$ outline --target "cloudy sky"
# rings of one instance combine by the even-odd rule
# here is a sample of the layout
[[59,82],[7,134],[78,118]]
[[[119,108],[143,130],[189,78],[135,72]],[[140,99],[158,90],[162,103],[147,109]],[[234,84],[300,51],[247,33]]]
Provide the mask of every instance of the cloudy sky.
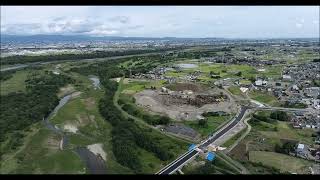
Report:
[[1,6],[1,34],[8,34],[21,35],[44,34],[77,35],[106,36],[123,36],[158,37],[214,37],[237,38],[251,38],[306,37],[319,37],[319,6],[205,6],[113,6],[51,6],[45,7],[39,6],[35,7],[29,6]]

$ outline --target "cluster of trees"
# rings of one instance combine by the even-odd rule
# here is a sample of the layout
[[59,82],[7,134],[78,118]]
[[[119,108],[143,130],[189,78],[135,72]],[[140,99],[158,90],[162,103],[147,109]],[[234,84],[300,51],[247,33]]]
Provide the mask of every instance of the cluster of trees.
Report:
[[216,116],[225,116],[229,115],[229,114],[223,111],[208,111],[210,112],[206,112],[201,115],[205,117]]
[[117,160],[120,164],[130,168],[137,173],[141,173],[142,169],[142,163],[139,157],[139,147],[153,153],[155,156],[164,161],[171,159],[174,156],[170,150],[170,145],[165,145],[161,142],[161,138],[153,138],[150,131],[137,126],[132,119],[124,117],[120,111],[116,108],[113,102],[113,98],[117,89],[118,85],[116,81],[111,81],[110,78],[118,77],[124,74],[124,70],[116,66],[125,60],[119,60],[115,61],[111,60],[111,61],[90,65],[92,66],[71,69],[71,71],[75,71],[86,75],[93,74],[98,75],[101,83],[105,90],[105,96],[100,100],[99,105],[99,109],[100,113],[106,120],[110,122],[113,128],[111,134],[112,132],[112,149],[115,156]]
[[[50,113],[55,107],[58,104],[59,100],[56,94],[60,88],[68,83],[72,83],[73,81],[71,78],[63,75],[57,76],[51,73],[39,77],[31,76],[26,81],[26,93],[16,92],[10,93],[7,95],[1,96],[1,101],[6,103],[0,103],[0,142],[3,142],[8,134],[14,132],[24,129],[34,123],[40,121]],[[14,140],[18,142],[20,140]]]
[[46,61],[47,62],[51,61],[70,60],[76,60],[87,59],[102,58],[116,56],[122,56],[138,54],[146,53],[159,52],[163,51],[172,50],[173,49],[165,48],[161,48],[157,49],[153,49],[137,50],[115,51],[97,51],[89,53],[77,54],[67,54],[49,55],[31,56],[23,55],[19,55],[4,57],[1,58],[1,63],[2,65],[11,64],[18,64],[38,62],[42,62]]
[[272,123],[276,121],[274,120],[285,121],[289,121],[290,119],[290,117],[286,112],[282,111],[273,111],[273,113],[272,111],[268,117],[266,114],[261,113],[253,114],[252,118],[260,121],[263,121],[268,123]]
[[320,80],[313,79],[312,82],[313,85],[317,87],[320,87]]
[[207,119],[202,119],[198,121],[198,125],[201,127],[205,128],[209,126],[208,125]]
[[104,118],[110,122],[113,126],[112,135],[113,151],[118,162],[123,165],[128,167],[138,173],[141,172],[142,164],[140,161],[138,151],[136,147],[138,146],[146,150],[154,153],[159,159],[163,160],[167,160],[173,157],[173,155],[166,147],[162,146],[160,142],[154,139],[150,138],[147,132],[139,127],[130,119],[126,119],[113,104],[113,96],[117,88],[116,82],[111,81],[105,86],[106,92],[106,96],[100,101],[99,106],[100,112]]
[[148,124],[155,125],[168,125],[170,122],[170,118],[166,116],[152,115],[145,114],[142,116],[143,120],[145,120]]
[[292,141],[288,141],[282,144],[283,145],[277,144],[276,143],[275,150],[276,152],[285,154],[289,154],[290,152],[294,152],[295,150],[296,144],[297,143]]
[[191,172],[189,173],[192,174],[212,174],[216,173],[216,169],[213,163],[209,161],[206,161],[205,164],[197,168]]
[[274,111],[270,114],[270,118],[281,121],[289,121],[290,119],[289,115],[287,113],[283,111]]
[[140,61],[137,63],[134,64],[136,65],[129,67],[131,68],[126,68],[122,67],[121,69],[123,70],[126,77],[128,77],[130,76],[130,72],[131,70],[131,74],[144,73],[146,73],[152,69],[156,67],[160,64],[164,64],[172,61],[175,60],[173,57],[168,56],[156,55],[151,55],[153,56],[135,57],[131,58],[132,61]]
[[308,106],[306,104],[302,103],[290,103],[289,101],[285,101],[285,102],[282,106],[286,108],[305,108]]
[[0,81],[4,81],[10,79],[12,76],[16,71],[15,70],[12,70],[8,71],[0,71]]
[[242,74],[242,72],[240,71],[235,74],[237,76],[241,76]]
[[210,57],[215,55],[215,53],[204,51],[197,51],[193,52],[179,52],[177,55],[178,58],[182,58],[195,59],[200,59],[202,57]]

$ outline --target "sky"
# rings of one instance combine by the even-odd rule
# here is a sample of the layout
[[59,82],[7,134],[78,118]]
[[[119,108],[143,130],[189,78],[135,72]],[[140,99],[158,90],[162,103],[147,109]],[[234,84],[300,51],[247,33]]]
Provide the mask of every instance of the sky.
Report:
[[319,6],[1,6],[1,34],[22,35],[48,34],[64,35],[115,36],[142,37],[208,37],[231,38],[298,38],[319,37]]

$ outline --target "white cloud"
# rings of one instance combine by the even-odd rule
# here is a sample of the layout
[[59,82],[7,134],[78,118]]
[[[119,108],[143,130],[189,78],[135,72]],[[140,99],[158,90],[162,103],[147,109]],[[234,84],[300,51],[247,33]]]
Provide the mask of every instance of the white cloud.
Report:
[[294,37],[319,36],[319,8],[315,6],[294,6],[290,7],[282,6],[267,6],[263,7],[257,6],[246,7],[230,6],[205,6],[176,6],[133,6],[129,7],[125,6],[101,6],[75,7],[71,6],[65,7],[61,6],[57,7],[13,7],[5,6],[1,8],[1,33],[26,35],[31,34],[73,34],[108,35],[143,36],[161,37],[165,36],[188,37],[253,37],[258,36],[273,37],[277,36],[282,37]]
[[109,29],[111,30],[105,29],[97,29],[93,30],[89,32],[85,33],[86,34],[96,36],[103,36],[110,35],[114,35],[119,33],[119,31],[115,30],[113,30]]
[[298,28],[302,28],[303,26],[303,24],[301,23],[297,23],[294,25]]

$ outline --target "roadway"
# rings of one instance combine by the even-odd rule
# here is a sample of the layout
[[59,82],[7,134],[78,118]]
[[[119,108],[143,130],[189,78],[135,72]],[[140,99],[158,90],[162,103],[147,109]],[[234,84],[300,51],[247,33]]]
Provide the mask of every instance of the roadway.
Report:
[[[204,150],[204,149],[226,133],[240,122],[244,116],[246,111],[249,109],[264,110],[276,110],[294,112],[310,112],[313,110],[311,109],[301,109],[293,108],[273,107],[252,107],[242,106],[239,113],[238,114],[233,120],[219,131],[213,135],[209,137],[209,138],[199,145],[197,147],[202,150]],[[184,154],[166,166],[157,173],[155,174],[171,174],[173,173],[180,168],[195,156],[199,153],[196,149],[189,151]]]
[[[157,174],[167,174],[165,175],[171,174],[173,173],[187,162],[190,160],[199,153],[196,149],[189,151],[184,154],[169,164],[158,172]],[[205,141],[196,147],[200,147],[198,148],[203,149],[215,141],[231,129],[242,119],[245,113],[249,108],[244,106],[242,106],[240,112],[237,117],[234,118],[231,123],[227,124],[224,128],[217,133],[211,136]]]

